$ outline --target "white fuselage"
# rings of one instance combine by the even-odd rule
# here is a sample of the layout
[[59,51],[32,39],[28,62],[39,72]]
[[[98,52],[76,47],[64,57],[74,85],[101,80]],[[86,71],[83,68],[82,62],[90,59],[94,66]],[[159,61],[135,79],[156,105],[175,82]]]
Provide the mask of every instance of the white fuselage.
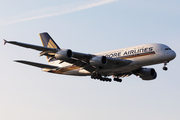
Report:
[[[124,73],[135,70],[143,66],[152,65],[161,63],[168,62],[175,58],[176,55],[174,51],[169,48],[169,47],[163,44],[144,44],[146,45],[142,45],[131,47],[120,49],[104,52],[98,53],[94,55],[101,56],[103,56],[120,59],[124,59],[133,61],[130,65],[113,69],[99,69],[99,73],[102,74],[112,75],[120,73]],[[76,67],[73,68],[65,71],[66,72],[61,71],[53,72],[56,73],[71,75],[76,75],[80,76],[91,75],[91,73],[87,71],[82,68]],[[60,63],[60,67],[64,67],[62,68],[67,69],[70,67],[72,67],[72,64],[71,64],[64,62],[61,65]]]

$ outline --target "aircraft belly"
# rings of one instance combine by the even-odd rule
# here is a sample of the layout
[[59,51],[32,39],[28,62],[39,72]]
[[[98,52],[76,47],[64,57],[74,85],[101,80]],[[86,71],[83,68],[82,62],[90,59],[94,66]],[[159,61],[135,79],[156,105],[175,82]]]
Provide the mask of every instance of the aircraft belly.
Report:
[[63,73],[63,74],[68,75],[81,76],[86,76],[91,74],[87,73],[79,72],[79,69],[75,69],[77,70],[71,70]]
[[150,55],[146,56],[145,56],[134,59],[139,62],[137,63],[142,66],[147,64],[152,63],[152,57],[151,59]]
[[56,70],[48,71],[49,72],[59,74],[69,75],[80,76],[86,76],[91,74],[87,71],[88,72],[84,72],[79,69],[81,68],[78,68],[74,67],[74,68],[69,69],[71,68],[61,68]]
[[91,73],[83,69],[79,68],[80,69],[76,69],[64,72],[63,74],[70,75],[80,76],[84,76],[91,75]]

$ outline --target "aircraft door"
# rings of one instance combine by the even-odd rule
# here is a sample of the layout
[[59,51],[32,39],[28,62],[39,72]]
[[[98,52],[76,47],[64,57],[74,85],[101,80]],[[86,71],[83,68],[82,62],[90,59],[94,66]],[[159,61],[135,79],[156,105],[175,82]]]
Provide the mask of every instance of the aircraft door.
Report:
[[165,54],[163,50],[164,49],[157,49],[156,52],[157,55],[164,55]]
[[155,51],[156,55],[159,55],[160,51],[160,49],[158,49]]

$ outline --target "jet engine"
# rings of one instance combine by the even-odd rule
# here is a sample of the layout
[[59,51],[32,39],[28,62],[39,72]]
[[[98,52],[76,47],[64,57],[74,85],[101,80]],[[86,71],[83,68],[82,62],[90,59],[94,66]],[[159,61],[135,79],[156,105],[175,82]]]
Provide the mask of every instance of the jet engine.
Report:
[[72,57],[73,54],[71,50],[69,49],[62,49],[55,54],[55,58],[59,60],[66,60]]
[[157,75],[156,71],[152,68],[142,68],[139,73],[138,73],[141,79],[146,80],[154,80],[157,76]]
[[106,65],[107,61],[107,58],[104,56],[98,56],[91,58],[89,62],[91,65],[96,66],[101,66]]

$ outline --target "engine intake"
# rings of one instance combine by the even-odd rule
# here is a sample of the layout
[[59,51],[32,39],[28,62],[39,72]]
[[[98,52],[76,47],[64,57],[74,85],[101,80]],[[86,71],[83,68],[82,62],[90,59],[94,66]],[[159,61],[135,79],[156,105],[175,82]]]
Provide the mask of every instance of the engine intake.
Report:
[[72,57],[73,54],[71,50],[69,49],[62,49],[55,54],[55,58],[59,60],[66,60]]
[[92,58],[91,57],[90,61],[89,61],[91,65],[96,66],[101,66],[106,65],[107,61],[107,58],[104,56],[97,56]]
[[157,73],[156,73],[155,69],[151,68],[142,68],[140,72],[138,73],[141,79],[146,80],[153,80],[157,77]]

